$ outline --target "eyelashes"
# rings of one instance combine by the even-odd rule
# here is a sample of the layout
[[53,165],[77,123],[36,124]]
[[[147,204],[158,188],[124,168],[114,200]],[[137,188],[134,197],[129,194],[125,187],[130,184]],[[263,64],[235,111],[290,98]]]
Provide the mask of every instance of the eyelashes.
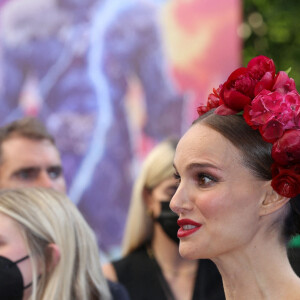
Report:
[[179,172],[174,172],[173,176],[176,181],[176,183],[177,187],[178,187],[181,181],[181,178],[179,174],[177,173]]
[[199,185],[202,186],[206,187],[207,186],[211,186],[212,184],[217,182],[217,179],[214,177],[208,174],[204,173],[198,173],[197,176],[197,180]]
[[[206,173],[201,172],[195,174],[194,179],[200,187],[209,187],[215,183],[219,182],[218,181],[215,177],[211,175]],[[178,187],[181,181],[181,178],[178,172],[174,172],[173,176],[176,180]]]
[[176,172],[174,172],[173,176],[176,180],[180,180],[180,175]]

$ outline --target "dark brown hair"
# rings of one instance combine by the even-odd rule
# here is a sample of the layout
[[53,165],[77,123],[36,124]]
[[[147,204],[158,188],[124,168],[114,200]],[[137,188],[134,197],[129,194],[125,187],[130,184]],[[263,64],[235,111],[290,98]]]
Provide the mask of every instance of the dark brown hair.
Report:
[[[272,144],[263,140],[258,130],[252,129],[245,121],[242,115],[231,115],[223,116],[214,114],[212,110],[207,113],[199,117],[193,124],[198,123],[202,123],[218,132],[230,141],[236,148],[240,150],[243,160],[244,165],[250,169],[253,175],[259,179],[268,181],[272,179],[271,171],[271,167],[273,160],[271,156]],[[290,203],[291,209],[284,222],[282,236],[285,242],[289,240],[291,236],[300,233],[300,204],[299,206],[299,210],[296,209],[296,198],[291,199]]]
[[241,115],[229,115],[225,117],[220,115],[214,114],[212,110],[206,114],[198,118],[194,123],[200,122],[217,131],[231,142],[234,146],[240,150],[242,155],[245,166],[249,168],[256,177],[263,180],[272,180],[271,171],[271,166],[273,162],[271,155],[272,144],[265,142],[262,138],[258,130],[253,130],[245,121]]
[[37,119],[32,117],[24,117],[8,124],[0,128],[0,161],[1,163],[2,149],[2,143],[12,137],[17,136],[23,137],[34,140],[43,140],[45,139],[49,141],[55,146],[55,141],[53,137],[47,130],[43,123]]

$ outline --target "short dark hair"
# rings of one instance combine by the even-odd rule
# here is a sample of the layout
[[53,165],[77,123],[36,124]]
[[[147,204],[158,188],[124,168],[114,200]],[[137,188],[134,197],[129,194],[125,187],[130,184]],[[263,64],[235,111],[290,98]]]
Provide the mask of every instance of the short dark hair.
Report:
[[[218,132],[230,141],[236,148],[240,150],[243,160],[244,165],[249,168],[252,173],[256,178],[267,181],[272,179],[271,168],[273,161],[271,154],[272,144],[264,141],[259,131],[251,128],[245,121],[242,115],[231,115],[223,116],[215,114],[213,109],[207,113],[199,117],[193,124],[198,123],[202,123]],[[283,226],[282,233],[283,240],[286,242],[294,235],[300,233],[300,204],[298,209],[296,209],[295,200],[299,195],[296,197],[291,199],[289,204],[291,208],[285,219]]]
[[55,142],[54,138],[48,131],[44,124],[36,118],[30,117],[25,117],[14,121],[0,128],[0,161],[1,163],[2,150],[2,146],[3,142],[14,136],[23,137],[34,140],[47,140],[51,142],[55,147]]

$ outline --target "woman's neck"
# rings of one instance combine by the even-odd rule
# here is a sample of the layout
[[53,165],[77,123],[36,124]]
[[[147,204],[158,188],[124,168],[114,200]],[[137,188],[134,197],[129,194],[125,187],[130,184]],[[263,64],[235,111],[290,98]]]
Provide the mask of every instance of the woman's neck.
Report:
[[260,242],[249,245],[243,249],[240,249],[233,253],[223,255],[213,260],[216,264],[222,276],[225,293],[227,300],[270,300],[287,300],[285,299],[293,300],[300,299],[300,280],[293,271],[288,260],[285,248],[277,243],[268,244],[268,240],[264,243]]

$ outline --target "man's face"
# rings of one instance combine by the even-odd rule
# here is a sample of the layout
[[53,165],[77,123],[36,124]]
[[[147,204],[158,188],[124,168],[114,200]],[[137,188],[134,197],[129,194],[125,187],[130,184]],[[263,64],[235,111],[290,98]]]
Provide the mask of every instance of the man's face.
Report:
[[55,146],[48,140],[35,140],[19,136],[14,136],[3,142],[2,147],[2,154],[0,166],[0,188],[33,187],[31,186],[51,188],[61,192],[66,193],[66,185],[63,173],[60,156]]

